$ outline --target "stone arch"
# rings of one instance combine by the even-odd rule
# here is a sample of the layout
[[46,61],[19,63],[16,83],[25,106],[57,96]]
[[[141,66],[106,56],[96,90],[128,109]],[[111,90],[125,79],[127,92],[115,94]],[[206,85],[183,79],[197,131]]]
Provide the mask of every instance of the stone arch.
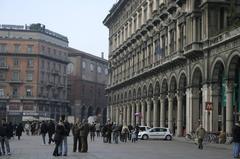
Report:
[[176,93],[177,89],[177,83],[176,76],[174,75],[172,75],[170,79],[169,86],[169,91],[173,93]]
[[160,85],[159,81],[156,81],[154,88],[154,94],[155,96],[159,96],[160,94]]
[[221,72],[221,75],[225,76],[225,67],[223,59],[220,57],[219,57],[215,59],[212,66],[211,70],[211,74],[210,77],[212,82],[217,82],[218,80],[218,78]]
[[129,90],[128,95],[128,100],[131,100],[132,98],[132,92],[133,91]]
[[162,94],[167,94],[168,92],[168,85],[167,78],[165,78],[162,80],[161,89],[162,93],[161,91]]
[[233,80],[235,77],[235,71],[239,63],[240,55],[240,53],[238,51],[234,51],[236,52],[233,52],[231,56],[229,57],[227,67],[227,75],[228,79]]
[[142,97],[147,97],[147,86],[145,85],[144,84],[143,89]]
[[136,93],[136,89],[134,87],[133,92],[133,99],[136,99],[137,95]]
[[153,86],[151,82],[148,88],[148,94],[147,92],[148,97],[152,97],[153,95]]
[[187,86],[187,77],[185,72],[182,72],[179,77],[178,84],[178,89],[181,90],[185,90]]
[[201,68],[197,65],[196,65],[193,70],[192,76],[191,79],[191,83],[193,87],[202,85],[203,77],[203,72]]
[[137,93],[137,98],[140,99],[142,95],[141,91],[141,87],[139,87]]

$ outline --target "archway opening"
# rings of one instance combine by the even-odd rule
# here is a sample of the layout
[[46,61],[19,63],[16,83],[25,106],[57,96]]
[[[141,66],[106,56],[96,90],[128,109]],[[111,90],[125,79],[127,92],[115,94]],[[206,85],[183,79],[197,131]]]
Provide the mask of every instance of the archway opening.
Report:
[[187,102],[186,97],[187,82],[187,78],[185,74],[181,74],[179,84],[179,92],[182,97],[182,113],[181,120],[182,118],[182,123],[181,127],[182,125],[181,131],[182,129],[180,136],[185,136],[186,130],[186,123],[187,117],[186,113],[187,115],[186,110],[187,112],[186,107],[186,100]]

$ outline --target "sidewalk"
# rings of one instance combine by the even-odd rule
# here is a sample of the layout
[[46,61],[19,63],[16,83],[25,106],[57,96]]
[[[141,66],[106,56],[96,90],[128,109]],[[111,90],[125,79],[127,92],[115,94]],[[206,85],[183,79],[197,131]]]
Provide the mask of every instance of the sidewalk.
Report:
[[[223,149],[232,150],[232,144],[220,144],[208,143],[203,144],[206,145],[208,147],[216,148],[219,149]],[[195,144],[196,143],[192,140],[188,140],[184,137],[173,137],[173,141],[174,140],[178,142],[183,142],[191,144]]]

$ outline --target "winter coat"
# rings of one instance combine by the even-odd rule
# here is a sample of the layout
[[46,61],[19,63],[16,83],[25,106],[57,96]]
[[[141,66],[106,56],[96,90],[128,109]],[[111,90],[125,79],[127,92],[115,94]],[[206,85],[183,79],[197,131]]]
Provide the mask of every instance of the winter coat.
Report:
[[40,134],[46,134],[48,132],[48,128],[46,123],[44,121],[41,125],[40,130]]
[[5,126],[1,124],[0,125],[0,137],[6,137],[7,135],[7,130],[6,126]]
[[205,135],[206,132],[204,128],[200,128],[200,127],[196,130],[197,138],[199,139],[203,139]]
[[55,132],[55,124],[51,121],[48,125],[48,133],[50,134],[54,134]]
[[89,124],[87,123],[82,123],[80,126],[80,136],[83,137],[84,137],[88,136],[89,130]]
[[71,128],[71,126],[69,122],[67,121],[64,122],[65,131],[64,135],[67,136],[69,136]]
[[240,126],[239,125],[235,125],[233,128],[233,132],[232,130],[233,134],[233,137],[232,142],[239,143],[240,143]]
[[79,126],[80,128],[80,123],[75,123],[72,128],[72,132],[73,136],[79,136],[80,134],[80,130]]
[[22,124],[19,124],[16,129],[16,136],[22,136],[22,132],[24,132],[24,128],[23,128]]
[[63,123],[58,123],[56,127],[54,138],[54,141],[62,141],[63,138],[65,134],[65,129]]

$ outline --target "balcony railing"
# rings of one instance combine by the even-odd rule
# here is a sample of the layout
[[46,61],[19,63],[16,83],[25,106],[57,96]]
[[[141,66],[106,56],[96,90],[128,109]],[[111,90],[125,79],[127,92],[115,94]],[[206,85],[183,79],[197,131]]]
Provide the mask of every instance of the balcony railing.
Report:
[[203,52],[203,46],[202,42],[194,42],[184,47],[184,55],[187,56],[192,56],[195,55],[193,56],[198,55],[195,53],[199,53],[202,54]]
[[0,67],[1,70],[7,70],[8,69],[8,65],[6,64],[1,64]]

